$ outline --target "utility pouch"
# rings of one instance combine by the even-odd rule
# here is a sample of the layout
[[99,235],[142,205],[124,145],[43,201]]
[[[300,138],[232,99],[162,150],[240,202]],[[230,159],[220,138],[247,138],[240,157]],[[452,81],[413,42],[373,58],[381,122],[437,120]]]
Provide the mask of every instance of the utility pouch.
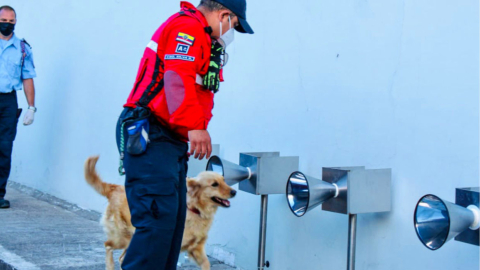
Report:
[[133,110],[127,116],[124,121],[126,129],[128,133],[128,138],[126,146],[126,150],[129,154],[134,155],[139,155],[143,154],[146,150],[149,142],[149,138],[150,124],[149,119],[151,114],[148,108],[138,107]]

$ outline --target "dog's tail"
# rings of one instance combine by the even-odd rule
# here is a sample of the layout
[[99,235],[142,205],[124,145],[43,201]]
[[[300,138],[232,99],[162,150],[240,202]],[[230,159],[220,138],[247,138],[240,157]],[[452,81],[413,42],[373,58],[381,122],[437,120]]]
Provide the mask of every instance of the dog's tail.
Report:
[[109,191],[113,185],[103,182],[98,174],[97,175],[96,168],[96,164],[99,158],[99,156],[93,156],[91,157],[90,157],[86,160],[84,168],[85,178],[88,184],[89,184],[100,194],[108,198],[110,193]]

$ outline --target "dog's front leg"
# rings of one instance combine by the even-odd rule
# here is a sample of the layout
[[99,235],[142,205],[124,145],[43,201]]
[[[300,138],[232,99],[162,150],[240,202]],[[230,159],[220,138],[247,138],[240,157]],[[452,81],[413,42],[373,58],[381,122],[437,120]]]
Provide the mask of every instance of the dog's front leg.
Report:
[[106,246],[106,270],[114,270],[114,263],[113,252],[113,248],[110,246]]
[[196,249],[191,252],[189,252],[190,257],[192,257],[195,261],[201,268],[201,270],[210,270],[210,263],[207,256],[205,251],[203,247]]

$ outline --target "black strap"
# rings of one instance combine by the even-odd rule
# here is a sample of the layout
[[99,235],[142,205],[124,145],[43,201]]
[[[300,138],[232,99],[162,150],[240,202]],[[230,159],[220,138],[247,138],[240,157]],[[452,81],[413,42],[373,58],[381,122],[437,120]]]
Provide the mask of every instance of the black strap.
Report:
[[210,35],[213,33],[213,29],[209,26],[208,26],[204,28],[205,32]]
[[143,94],[141,98],[138,103],[141,107],[147,107],[150,102],[160,93],[164,86],[164,80],[162,77],[162,79],[158,84],[156,88],[150,93],[152,94],[146,94],[149,92],[145,91]]
[[142,95],[142,96],[138,102],[138,105],[142,107],[147,107],[150,102],[154,99],[163,88],[164,84],[164,80],[163,77],[152,92],[152,89],[155,85],[157,83],[156,79],[158,76],[160,72],[160,66],[163,66],[161,59],[160,59],[157,54],[156,59],[156,61],[151,83],[149,85]]

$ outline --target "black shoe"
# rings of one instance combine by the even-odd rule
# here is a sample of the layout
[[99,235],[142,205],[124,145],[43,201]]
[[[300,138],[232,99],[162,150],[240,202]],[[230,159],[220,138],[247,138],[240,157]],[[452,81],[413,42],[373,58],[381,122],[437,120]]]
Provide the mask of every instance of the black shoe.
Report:
[[4,199],[0,199],[0,209],[5,209],[10,208],[10,203],[9,201]]

